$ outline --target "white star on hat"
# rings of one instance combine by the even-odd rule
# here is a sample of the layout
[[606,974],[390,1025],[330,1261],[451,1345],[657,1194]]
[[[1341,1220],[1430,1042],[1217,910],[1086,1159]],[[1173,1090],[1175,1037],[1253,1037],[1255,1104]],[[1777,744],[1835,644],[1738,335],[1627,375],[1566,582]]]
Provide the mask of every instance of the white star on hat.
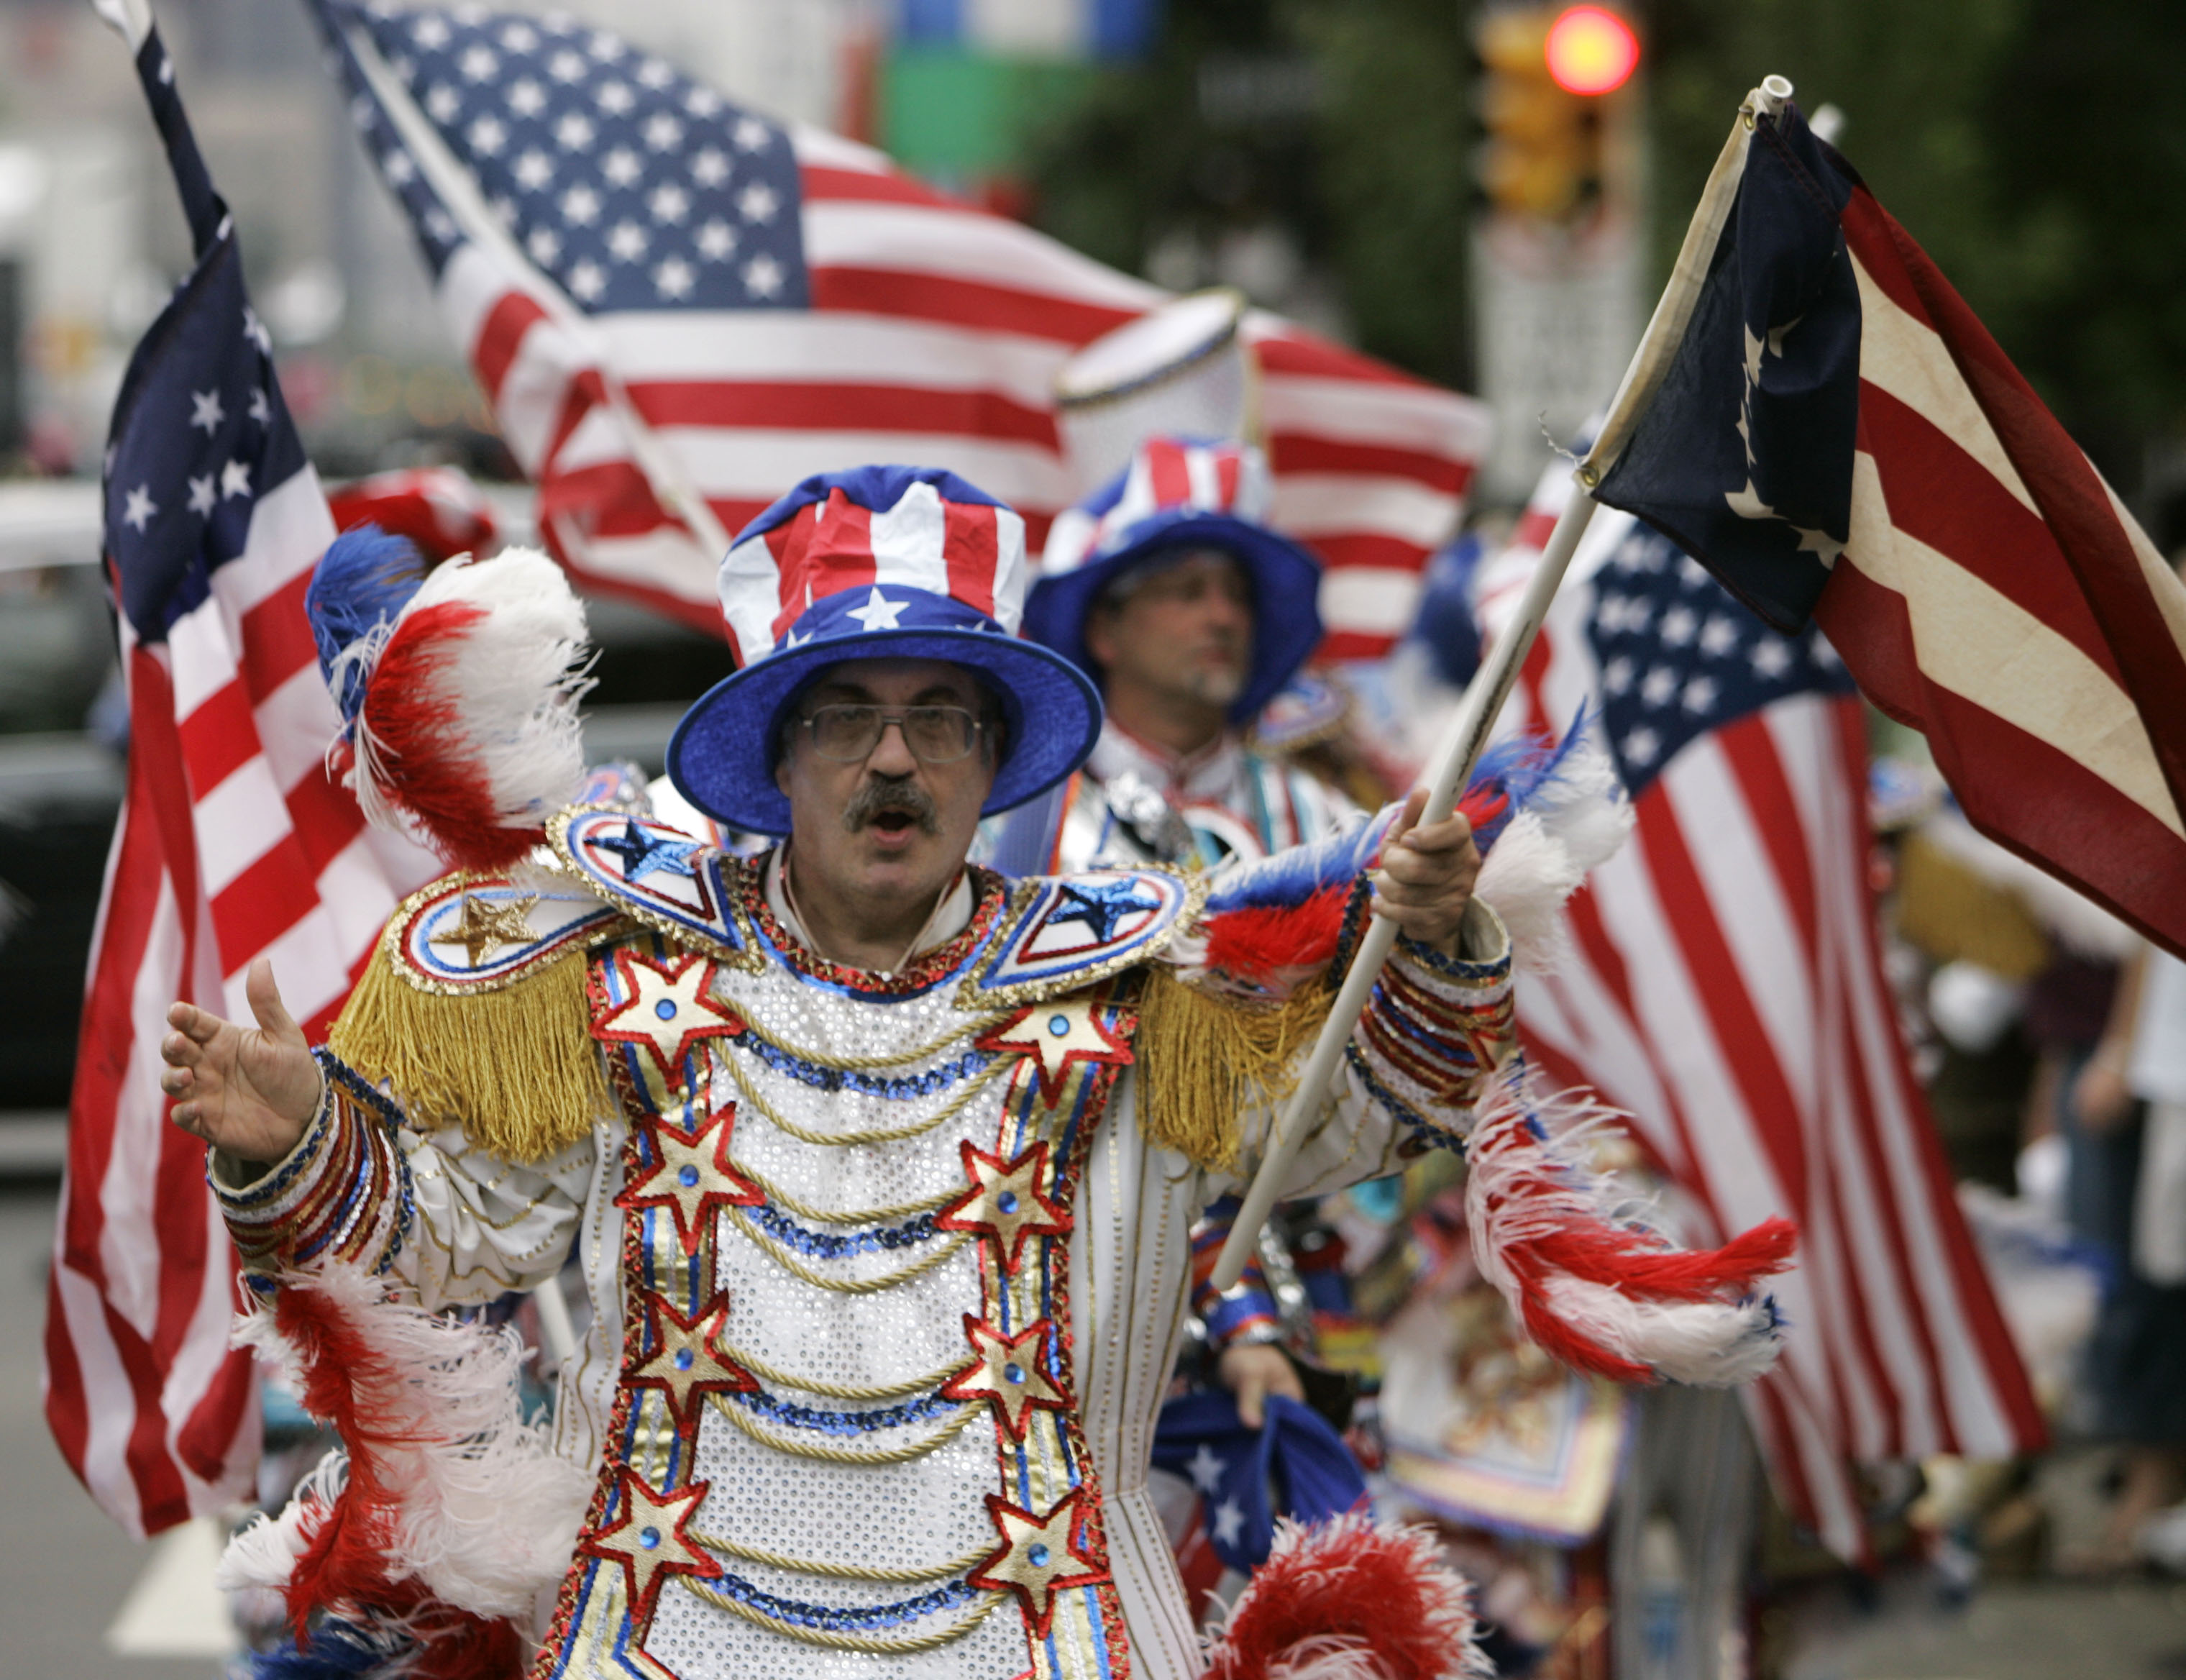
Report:
[[863,606],[850,610],[846,615],[859,621],[863,629],[868,632],[900,627],[899,616],[908,603],[896,602],[885,598],[877,585],[872,590],[867,601]]

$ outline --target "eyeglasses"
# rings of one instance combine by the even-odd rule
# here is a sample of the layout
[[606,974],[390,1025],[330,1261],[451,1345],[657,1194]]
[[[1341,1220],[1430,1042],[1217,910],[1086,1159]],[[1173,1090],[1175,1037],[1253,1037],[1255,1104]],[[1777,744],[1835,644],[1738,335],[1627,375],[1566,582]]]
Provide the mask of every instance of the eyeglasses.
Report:
[[872,705],[841,704],[820,706],[799,721],[810,733],[815,750],[822,757],[837,761],[859,761],[876,750],[889,723],[897,724],[911,752],[923,763],[938,764],[959,761],[970,755],[982,730],[982,723],[968,709],[943,705],[916,705],[892,711]]

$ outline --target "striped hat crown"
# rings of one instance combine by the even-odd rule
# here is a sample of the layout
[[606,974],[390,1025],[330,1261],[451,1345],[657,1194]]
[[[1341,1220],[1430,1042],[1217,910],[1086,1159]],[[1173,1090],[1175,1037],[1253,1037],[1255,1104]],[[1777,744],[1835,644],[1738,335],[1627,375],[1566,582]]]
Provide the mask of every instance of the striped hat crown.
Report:
[[722,562],[718,583],[723,617],[740,663],[747,666],[816,638],[942,626],[1016,634],[1026,581],[1024,525],[1021,515],[951,474],[936,469],[877,466],[808,479],[745,529]]
[[1041,561],[1042,577],[1057,576],[1136,543],[1149,528],[1198,515],[1211,515],[1255,525],[1264,522],[1271,500],[1271,482],[1264,454],[1252,445],[1158,436],[1141,445],[1126,469],[1090,497],[1056,518]]
[[786,834],[792,813],[773,774],[781,723],[804,688],[832,665],[874,658],[943,660],[972,671],[1001,706],[1003,745],[984,810],[1004,811],[1052,785],[1082,762],[1100,732],[1099,698],[1082,672],[1053,651],[1017,638],[1027,583],[1023,521],[1017,513],[951,474],[935,468],[873,466],[810,477],[746,527],[723,560],[719,577],[722,615],[741,667],[698,701],[679,724],[668,750],[668,771],[680,791],[698,809],[738,829]]

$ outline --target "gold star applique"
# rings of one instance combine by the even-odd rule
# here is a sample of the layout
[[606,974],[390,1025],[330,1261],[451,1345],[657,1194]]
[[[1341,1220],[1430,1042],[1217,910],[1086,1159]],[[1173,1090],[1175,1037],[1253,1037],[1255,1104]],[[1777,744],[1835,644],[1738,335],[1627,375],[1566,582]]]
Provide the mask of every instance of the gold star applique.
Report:
[[1060,1590],[1096,1583],[1108,1578],[1085,1531],[1090,1511],[1083,1488],[1076,1489],[1041,1517],[1021,1509],[996,1494],[986,1495],[986,1503],[1004,1544],[966,1577],[968,1585],[988,1590],[1015,1592],[1035,1638],[1046,1638],[1051,1621],[1054,1594]]
[[1074,1061],[1122,1066],[1134,1061],[1129,1038],[1111,1032],[1098,1016],[1106,999],[1089,993],[1034,1005],[977,1040],[978,1048],[1015,1051],[1038,1059],[1042,1100],[1052,1107]]
[[593,1036],[604,1041],[639,1044],[651,1050],[666,1076],[675,1078],[692,1043],[706,1037],[741,1034],[744,1025],[730,1007],[711,994],[717,964],[697,952],[679,960],[655,961],[625,947],[614,951],[612,958],[625,1001],[602,1003],[595,1010]]
[[638,1126],[651,1159],[615,1197],[614,1205],[629,1211],[653,1205],[672,1209],[685,1254],[694,1256],[720,1207],[759,1205],[765,1194],[733,1166],[730,1154],[737,1104],[731,1100],[709,1111],[704,1126],[687,1132],[659,1115],[647,1116]]
[[754,1392],[759,1385],[752,1375],[720,1352],[719,1340],[730,1311],[726,1294],[719,1292],[688,1318],[678,1313],[658,1291],[647,1295],[646,1303],[653,1353],[631,1370],[628,1380],[633,1386],[664,1389],[679,1432],[688,1429],[698,1413],[697,1397],[708,1391]]
[[433,946],[460,945],[464,951],[468,968],[476,969],[485,957],[495,955],[504,947],[531,945],[541,937],[528,924],[528,913],[539,901],[535,893],[499,901],[467,893],[461,898],[459,920],[445,931],[429,936],[428,942]]
[[1016,1337],[1007,1337],[981,1319],[969,1313],[963,1316],[967,1336],[977,1357],[972,1363],[951,1377],[939,1391],[944,1398],[960,1401],[990,1400],[1012,1440],[1023,1441],[1029,1409],[1064,1409],[1068,1397],[1046,1375],[1051,1321],[1040,1319]]
[[1017,1271],[1024,1239],[1030,1234],[1060,1235],[1071,1230],[1070,1216],[1040,1192],[1040,1183],[1046,1175],[1049,1150],[1045,1141],[1035,1143],[1009,1162],[978,1149],[967,1139],[959,1144],[966,1174],[973,1187],[942,1210],[934,1219],[939,1229],[978,1233],[993,1238],[1005,1273]]
[[685,1530],[709,1490],[709,1483],[697,1482],[673,1492],[657,1495],[636,1473],[625,1467],[620,1470],[620,1516],[615,1523],[580,1544],[579,1552],[623,1565],[631,1622],[641,1632],[649,1622],[661,1584],[668,1575],[687,1575],[709,1580],[724,1573],[720,1564],[687,1539]]

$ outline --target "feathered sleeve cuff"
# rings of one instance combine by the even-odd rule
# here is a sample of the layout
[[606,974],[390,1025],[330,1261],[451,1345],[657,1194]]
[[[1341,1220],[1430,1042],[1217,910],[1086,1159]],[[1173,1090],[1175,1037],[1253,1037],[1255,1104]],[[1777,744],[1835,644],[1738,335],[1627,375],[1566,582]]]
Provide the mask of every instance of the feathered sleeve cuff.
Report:
[[331,1052],[315,1050],[322,1074],[321,1104],[301,1138],[284,1159],[246,1183],[244,1166],[219,1150],[210,1156],[208,1177],[253,1286],[280,1270],[339,1262],[379,1273],[392,1267],[409,1230],[413,1200],[410,1166],[395,1137],[400,1117],[395,1107]]

